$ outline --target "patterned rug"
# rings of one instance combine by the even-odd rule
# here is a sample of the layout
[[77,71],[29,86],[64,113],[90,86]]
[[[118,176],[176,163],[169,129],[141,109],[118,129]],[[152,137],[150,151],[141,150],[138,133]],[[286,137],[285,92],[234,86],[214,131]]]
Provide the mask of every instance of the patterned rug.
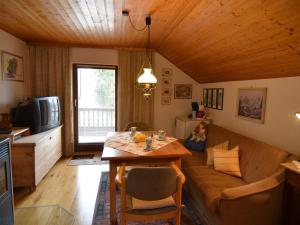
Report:
[[[110,204],[109,203],[109,172],[102,172],[96,201],[92,225],[110,225],[109,208]],[[195,209],[191,204],[187,197],[183,192],[183,203],[184,207],[182,213],[182,225],[202,225],[200,218]],[[155,221],[153,222],[134,222],[126,223],[129,225],[169,225],[173,224],[172,221]],[[117,207],[118,217],[119,219],[120,203],[120,195],[118,192],[117,197]]]

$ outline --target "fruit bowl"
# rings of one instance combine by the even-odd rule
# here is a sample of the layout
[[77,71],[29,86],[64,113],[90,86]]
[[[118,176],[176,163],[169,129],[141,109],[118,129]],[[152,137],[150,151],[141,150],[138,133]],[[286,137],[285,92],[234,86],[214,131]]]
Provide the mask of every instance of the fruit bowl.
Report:
[[139,143],[140,142],[144,142],[146,139],[146,135],[140,133],[136,133],[138,134],[135,134],[134,138],[133,136],[134,142]]

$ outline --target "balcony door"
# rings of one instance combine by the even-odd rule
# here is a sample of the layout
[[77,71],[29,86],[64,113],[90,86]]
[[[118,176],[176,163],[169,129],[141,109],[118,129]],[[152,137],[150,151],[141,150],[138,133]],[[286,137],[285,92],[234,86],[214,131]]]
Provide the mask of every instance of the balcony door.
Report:
[[97,151],[102,149],[108,133],[116,131],[116,107],[117,73],[117,66],[86,65],[76,64],[73,66],[74,88],[74,125],[75,147],[75,151],[91,151],[95,150]]

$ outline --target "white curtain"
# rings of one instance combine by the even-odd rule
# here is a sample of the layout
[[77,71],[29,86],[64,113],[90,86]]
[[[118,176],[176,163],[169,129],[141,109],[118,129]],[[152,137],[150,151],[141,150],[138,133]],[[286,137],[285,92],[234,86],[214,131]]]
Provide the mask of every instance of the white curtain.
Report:
[[70,63],[69,48],[65,47],[34,46],[29,46],[29,59],[30,73],[32,96],[59,96],[61,107],[61,115],[63,127],[63,146],[64,155],[68,156],[73,154],[74,148],[73,118],[72,77],[70,71]]
[[[151,96],[149,100],[146,100],[143,95],[142,90],[136,88],[135,84],[136,84],[137,77],[145,60],[146,60],[146,56],[144,51],[139,51],[119,50],[119,62],[118,83],[118,87],[117,122],[117,126],[119,131],[123,130],[129,122],[143,122],[149,125],[148,126],[153,128],[154,104],[154,92]],[[150,58],[152,58],[152,52]]]

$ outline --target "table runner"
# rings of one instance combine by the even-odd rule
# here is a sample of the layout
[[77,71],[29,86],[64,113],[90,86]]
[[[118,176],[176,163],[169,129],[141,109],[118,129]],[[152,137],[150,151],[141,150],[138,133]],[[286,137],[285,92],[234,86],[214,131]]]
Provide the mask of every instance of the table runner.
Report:
[[153,149],[151,150],[145,150],[146,144],[145,140],[144,142],[135,143],[133,139],[131,138],[130,133],[131,132],[121,132],[123,133],[118,133],[112,136],[108,137],[105,143],[105,147],[108,147],[127,152],[139,155],[144,155],[161,148],[172,142],[178,140],[172,137],[166,137],[166,140],[162,141],[158,141],[158,135],[154,135],[153,140]]

